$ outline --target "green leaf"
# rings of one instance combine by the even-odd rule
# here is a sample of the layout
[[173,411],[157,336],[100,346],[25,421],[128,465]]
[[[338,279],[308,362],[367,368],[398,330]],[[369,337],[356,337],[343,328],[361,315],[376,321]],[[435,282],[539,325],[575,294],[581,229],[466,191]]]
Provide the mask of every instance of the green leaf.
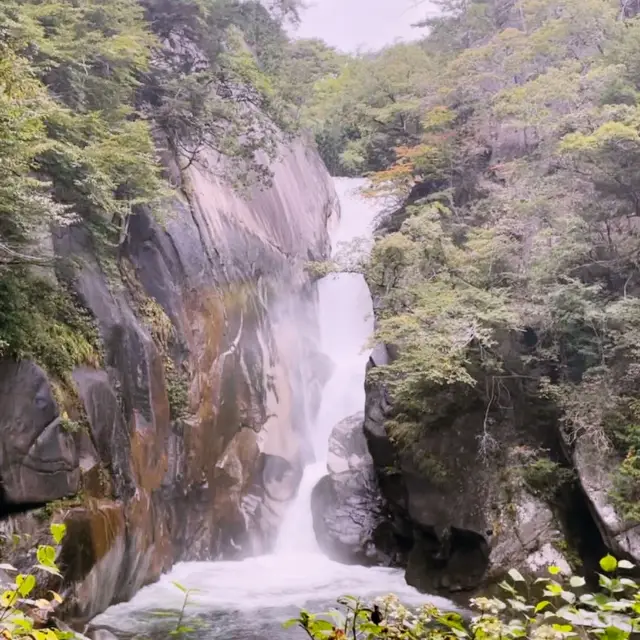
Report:
[[56,544],[60,544],[66,534],[67,526],[63,523],[59,523],[55,524],[51,524],[50,529],[52,535],[56,543]]
[[544,600],[537,603],[534,609],[535,612],[537,613],[543,610],[547,607],[551,605],[551,602],[547,600]]
[[563,590],[560,595],[561,598],[567,602],[571,604],[575,602],[576,598],[576,596],[573,592]]
[[584,578],[580,576],[572,576],[570,579],[570,586],[574,588],[578,588],[583,586],[587,583],[586,582]]
[[518,593],[517,592],[515,588],[510,584],[505,581],[501,581],[498,586],[505,591],[514,595]]
[[30,632],[33,628],[33,622],[31,619],[24,617],[12,617],[11,622],[25,631]]
[[299,624],[299,620],[295,618],[293,618],[286,621],[282,624],[282,627],[286,629],[293,627]]
[[513,568],[508,571],[509,578],[510,577],[515,582],[525,582],[525,578],[522,575],[517,569]]
[[18,597],[18,592],[11,590],[7,590],[0,595],[0,606],[6,608],[11,607],[16,601]]
[[334,627],[332,623],[326,620],[318,619],[313,622],[313,629],[317,631],[333,631]]
[[611,587],[613,583],[612,579],[604,575],[598,573],[599,577],[599,585],[604,587],[609,588]]
[[384,628],[371,622],[367,622],[360,625],[359,630],[366,633],[372,634],[375,638],[381,636],[384,630]]
[[604,630],[604,634],[600,637],[604,637],[608,640],[622,640],[629,637],[629,633],[624,631],[617,627],[613,626],[609,626]]
[[548,567],[548,572],[552,575],[557,575],[561,573],[561,571],[560,567],[553,565],[552,565]]
[[38,547],[36,556],[38,561],[41,565],[47,566],[51,568],[55,568],[56,551],[54,547],[47,545],[42,545]]
[[599,564],[603,571],[608,572],[612,572],[616,570],[618,563],[616,559],[612,555],[608,554],[608,555],[601,559]]
[[571,632],[573,630],[573,626],[568,624],[567,625],[557,624],[553,624],[552,627],[555,630],[560,632],[567,633]]
[[635,565],[629,561],[623,559],[618,562],[618,568],[623,569],[630,570],[635,568]]
[[446,626],[452,629],[456,629],[461,631],[465,631],[465,628],[463,624],[459,615],[454,613],[450,613],[437,618],[437,621]]
[[188,588],[177,581],[172,581],[172,584],[183,593],[188,593],[189,591],[189,589]]
[[21,596],[26,597],[32,592],[36,585],[36,578],[32,575],[25,575],[19,574],[16,578],[17,591]]

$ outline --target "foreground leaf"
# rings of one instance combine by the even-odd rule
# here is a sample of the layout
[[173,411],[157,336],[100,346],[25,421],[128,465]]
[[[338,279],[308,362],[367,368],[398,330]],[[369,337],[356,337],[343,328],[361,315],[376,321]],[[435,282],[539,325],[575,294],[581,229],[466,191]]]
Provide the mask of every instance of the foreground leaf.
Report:
[[611,555],[609,554],[600,560],[600,567],[606,572],[611,572],[615,571],[618,565],[617,560]]

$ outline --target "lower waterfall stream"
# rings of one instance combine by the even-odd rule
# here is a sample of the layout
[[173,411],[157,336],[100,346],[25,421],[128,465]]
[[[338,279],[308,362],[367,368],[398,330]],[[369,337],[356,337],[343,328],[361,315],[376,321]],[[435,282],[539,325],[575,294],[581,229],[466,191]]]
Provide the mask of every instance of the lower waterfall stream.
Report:
[[[326,276],[318,284],[322,351],[333,361],[334,370],[323,391],[319,413],[311,437],[316,460],[305,469],[296,500],[290,507],[273,554],[239,561],[187,562],[178,564],[158,582],[142,589],[130,602],[111,607],[93,621],[93,626],[107,628],[120,637],[165,638],[174,620],[153,614],[159,610],[180,610],[184,596],[172,583],[176,581],[198,591],[190,597],[187,614],[195,617],[195,630],[189,637],[205,639],[223,637],[227,640],[254,640],[304,637],[304,632],[295,628],[284,630],[281,622],[297,615],[301,608],[325,612],[342,595],[349,594],[367,598],[392,592],[407,602],[419,603],[429,600],[437,604],[446,603],[444,599],[424,596],[406,584],[402,570],[342,565],[330,560],[321,553],[314,535],[311,511],[311,493],[318,480],[325,474],[329,438],[332,428],[342,419],[363,410],[365,366],[369,355],[364,348],[374,326],[371,297],[363,277],[357,274],[339,274]],[[355,191],[363,182],[356,179],[336,179],[336,188],[340,197],[342,217],[332,235],[333,251],[339,249],[340,243],[361,237],[370,238],[376,207]]]

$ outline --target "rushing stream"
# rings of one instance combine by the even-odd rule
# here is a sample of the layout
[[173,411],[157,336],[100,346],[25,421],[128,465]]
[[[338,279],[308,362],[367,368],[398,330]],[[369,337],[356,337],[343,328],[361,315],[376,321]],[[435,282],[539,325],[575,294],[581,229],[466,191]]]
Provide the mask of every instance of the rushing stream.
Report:
[[[313,530],[310,502],[313,487],[326,472],[327,443],[333,426],[342,419],[364,409],[364,369],[369,355],[364,348],[373,326],[372,302],[364,279],[355,273],[326,276],[319,283],[319,307],[322,350],[333,360],[334,370],[324,389],[319,414],[312,432],[316,462],[305,469],[298,494],[283,524],[275,554],[236,562],[192,562],[179,564],[157,583],[141,590],[131,602],[112,607],[93,621],[95,625],[108,627],[122,638],[134,635],[163,638],[172,621],[153,612],[160,610],[179,610],[184,596],[171,582],[176,581],[199,591],[190,598],[189,612],[196,623],[195,637],[205,639],[221,637],[227,640],[270,640],[304,637],[298,629],[282,630],[281,622],[298,614],[301,607],[321,612],[332,606],[339,595],[350,594],[366,598],[392,592],[409,602],[423,602],[427,598],[406,585],[401,570],[347,566],[333,562],[320,553]],[[341,199],[342,219],[332,235],[333,251],[339,250],[340,244],[359,237],[371,238],[372,223],[377,212],[374,206],[355,192],[362,182],[350,179],[336,179],[336,188]]]

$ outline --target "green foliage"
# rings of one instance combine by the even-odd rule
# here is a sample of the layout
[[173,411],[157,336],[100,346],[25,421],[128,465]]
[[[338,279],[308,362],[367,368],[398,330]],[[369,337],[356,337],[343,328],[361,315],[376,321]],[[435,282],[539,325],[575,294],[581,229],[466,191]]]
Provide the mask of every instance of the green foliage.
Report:
[[[640,172],[640,19],[615,0],[520,0],[516,2],[442,0],[438,17],[424,21],[431,29],[420,42],[389,47],[382,52],[351,57],[313,85],[313,96],[305,111],[327,163],[335,173],[370,173],[370,193],[392,196],[399,205],[374,246],[365,274],[378,302],[375,341],[389,346],[390,362],[371,371],[372,379],[386,385],[394,405],[388,428],[396,431],[396,445],[405,451],[419,450],[426,429],[444,428],[463,411],[484,412],[477,450],[484,457],[503,448],[495,434],[499,425],[527,422],[525,402],[545,402],[559,417],[561,434],[569,448],[583,441],[612,468],[612,500],[621,516],[636,522],[640,517],[636,504],[640,491],[638,420],[628,408],[637,403],[640,384]],[[549,493],[556,470],[538,460],[525,473],[534,492]]]
[[546,457],[540,457],[524,465],[521,471],[523,479],[529,489],[535,494],[548,501],[553,501],[557,496],[559,490],[564,486],[574,480],[574,473],[572,470],[562,466]]
[[[461,229],[454,220],[451,209],[437,202],[409,208],[409,214],[398,232],[387,235],[375,244],[367,271],[367,277],[375,292],[380,294],[379,321],[373,340],[394,346],[398,353],[390,364],[372,370],[372,375],[382,377],[394,398],[396,410],[404,414],[424,416],[433,413],[435,402],[430,402],[434,395],[444,388],[476,387],[478,375],[499,375],[503,368],[495,352],[498,332],[517,327],[516,315],[509,309],[507,296],[498,288],[487,288],[487,278],[500,256],[495,251],[495,239],[490,236],[479,241],[472,231],[467,232],[470,242],[475,242],[475,252],[455,244],[451,237]],[[486,251],[487,259],[479,259],[479,254]]]
[[52,375],[64,381],[72,369],[81,364],[99,365],[99,343],[97,331],[92,321],[67,292],[51,283],[33,276],[23,267],[14,267],[0,273],[0,340],[5,344],[4,353],[19,359],[30,358],[38,362]]
[[175,365],[171,359],[167,357],[165,360],[165,376],[171,419],[176,420],[186,417],[189,413],[190,409],[189,396],[189,379],[185,372],[177,370]]
[[170,633],[171,636],[184,637],[195,630],[195,628],[184,624],[184,619],[190,596],[199,591],[196,589],[188,588],[175,580],[172,584],[184,594],[183,604],[179,613],[175,628]]
[[510,638],[544,639],[603,638],[614,640],[625,640],[638,632],[640,626],[638,585],[633,579],[617,574],[618,570],[634,569],[633,563],[607,556],[599,562],[603,572],[599,577],[600,590],[594,594],[585,591],[586,580],[579,576],[564,577],[559,567],[548,567],[549,577],[536,579],[542,590],[542,600],[535,599],[525,577],[514,568],[508,572],[509,579],[500,583],[503,597],[473,597],[468,604],[472,615],[463,615],[457,611],[446,611],[428,603],[418,608],[406,607],[393,595],[376,599],[372,607],[351,596],[338,599],[341,609],[334,609],[322,614],[312,614],[303,610],[298,617],[284,623],[285,627],[299,626],[313,640],[339,639],[370,640],[389,637],[405,640],[443,640],[452,638],[486,640]]
[[63,217],[64,211],[52,201],[47,191],[47,184],[34,178],[32,174],[38,154],[48,147],[44,119],[49,107],[47,95],[26,58],[22,56],[4,40],[0,45],[0,271],[5,265],[20,264],[31,259],[20,251],[31,235],[44,223]]
[[171,637],[188,638],[196,630],[197,622],[192,620],[188,625],[185,621],[187,613],[187,609],[190,603],[189,600],[191,596],[199,591],[199,589],[189,588],[177,581],[173,581],[172,585],[183,594],[183,599],[181,608],[178,612],[161,610],[153,612],[154,615],[166,618],[176,618],[176,623],[174,628],[170,630],[169,634]]
[[336,272],[343,272],[343,269],[335,263],[331,261],[314,261],[305,263],[305,271],[312,279],[320,279]]
[[613,477],[613,486],[612,495],[613,501],[619,512],[626,520],[636,522],[640,521],[640,459],[633,449],[625,457],[623,461],[614,472]]
[[60,425],[62,429],[68,433],[77,433],[83,430],[83,425],[77,421],[71,419],[67,417],[62,417],[60,421]]
[[[138,308],[145,325],[151,334],[158,348],[162,352],[166,387],[169,404],[171,420],[176,420],[186,417],[189,412],[189,379],[186,372],[177,367],[170,354],[171,348],[174,343],[175,332],[171,321],[157,301],[144,295],[134,284],[134,290]],[[131,282],[131,274],[126,276]]]
[[[107,4],[94,0],[47,2],[29,1],[21,3],[13,2],[3,3],[0,13],[0,28],[8,35],[7,42],[25,61],[27,72],[40,80],[40,124],[46,135],[46,144],[41,144],[32,158],[40,173],[52,181],[55,200],[91,224],[94,233],[104,235],[109,243],[121,243],[126,232],[126,220],[133,206],[155,201],[163,191],[149,124],[141,119],[135,108],[141,74],[146,72],[155,41],[144,21],[142,7],[134,0],[120,0]],[[48,97],[43,96],[42,87],[48,88]]]
[[345,61],[337,74],[335,67],[326,69],[326,75],[315,82],[313,95],[303,113],[303,122],[310,124],[315,133],[320,150],[332,174],[351,175],[374,169],[381,169],[393,158],[394,148],[418,141],[420,137],[420,96],[433,65],[425,51],[419,45],[403,44],[383,50],[379,54],[359,56]]
[[77,494],[49,502],[43,508],[41,512],[41,519],[47,522],[49,521],[57,514],[76,507],[82,506],[85,502],[86,497],[83,491],[79,491]]
[[[34,549],[37,562],[27,574],[22,574],[9,564],[0,564],[0,569],[11,574],[15,573],[15,580],[0,596],[0,635],[8,640],[22,637],[37,640],[69,640],[75,636],[72,632],[61,631],[51,624],[45,626],[41,623],[50,617],[63,601],[61,596],[53,591],[49,591],[46,598],[36,596],[38,586],[38,576],[44,573],[52,575],[58,578],[62,577],[56,563],[59,548],[49,545],[41,545]],[[55,545],[60,545],[66,535],[66,525],[58,523],[51,525],[50,530]]]
[[314,97],[316,84],[326,78],[335,77],[340,73],[341,66],[348,58],[339,54],[321,40],[313,39],[299,39],[288,43],[285,48],[281,66],[276,77],[276,86],[283,99],[294,108],[294,118],[298,121],[304,118],[306,106]]
[[[385,422],[385,428],[397,452],[404,455],[412,464],[414,468],[421,476],[435,484],[445,483],[450,477],[445,465],[435,456],[430,452],[428,447],[423,444],[424,427],[420,423],[409,420],[390,419]],[[394,475],[390,470],[386,475]]]
[[[298,0],[275,0],[267,4],[252,0],[8,0],[0,5],[0,307],[0,353],[19,358],[32,358],[61,378],[79,363],[96,361],[95,349],[65,292],[52,284],[42,282],[42,300],[38,291],[39,282],[27,266],[55,267],[60,258],[42,251],[52,226],[83,225],[89,232],[101,266],[112,273],[127,239],[129,219],[140,207],[158,213],[162,203],[172,193],[160,169],[159,152],[171,152],[183,170],[197,162],[206,170],[221,170],[225,178],[241,186],[270,180],[268,163],[274,158],[283,135],[278,128],[292,128],[292,109],[280,78],[285,78],[285,51],[290,45],[283,25],[297,16]],[[178,404],[181,385],[177,379],[172,384]],[[228,162],[218,162],[219,152],[227,157]]]

